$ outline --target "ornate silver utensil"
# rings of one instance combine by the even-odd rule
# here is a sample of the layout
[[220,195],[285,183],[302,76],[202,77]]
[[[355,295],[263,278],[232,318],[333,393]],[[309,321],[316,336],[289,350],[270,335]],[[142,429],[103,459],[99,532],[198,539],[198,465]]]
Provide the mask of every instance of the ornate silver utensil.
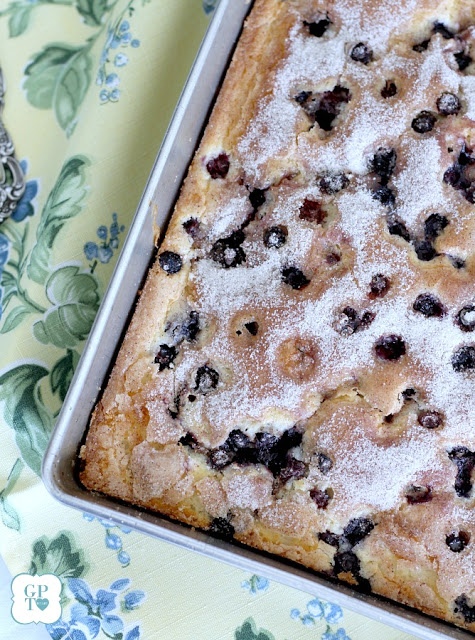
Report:
[[2,72],[0,68],[0,223],[9,217],[14,211],[25,190],[25,183],[23,171],[18,161],[14,156],[14,145],[2,122],[1,118],[4,105],[5,84]]

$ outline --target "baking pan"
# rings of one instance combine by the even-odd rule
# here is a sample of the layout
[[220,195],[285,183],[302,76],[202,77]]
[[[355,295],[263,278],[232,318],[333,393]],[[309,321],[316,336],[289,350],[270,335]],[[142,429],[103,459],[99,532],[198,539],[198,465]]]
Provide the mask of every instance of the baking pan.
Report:
[[80,484],[74,470],[79,448],[83,441],[91,413],[110,371],[118,347],[136,301],[137,294],[156,250],[157,224],[162,235],[214,102],[215,96],[252,3],[248,0],[221,0],[208,29],[181,96],[148,182],[60,414],[43,461],[43,480],[48,491],[62,503],[133,528],[162,540],[228,563],[244,570],[259,574],[322,598],[426,640],[458,639],[473,640],[473,634],[378,596],[361,594],[348,585],[341,584],[286,560],[237,544],[217,540],[205,533],[169,520],[164,517],[85,489]]

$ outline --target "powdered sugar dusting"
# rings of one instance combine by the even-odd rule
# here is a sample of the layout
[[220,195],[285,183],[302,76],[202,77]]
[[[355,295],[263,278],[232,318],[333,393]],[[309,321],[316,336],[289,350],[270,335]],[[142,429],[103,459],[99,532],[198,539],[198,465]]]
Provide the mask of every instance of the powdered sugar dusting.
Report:
[[[299,15],[287,38],[287,57],[277,68],[272,90],[259,102],[255,116],[237,148],[246,181],[251,176],[269,186],[253,220],[244,226],[243,261],[238,267],[226,268],[211,259],[208,245],[238,229],[249,212],[248,194],[232,196],[217,211],[191,271],[190,282],[195,307],[208,332],[199,347],[184,342],[173,375],[184,400],[179,413],[185,429],[199,434],[199,441],[212,448],[221,445],[233,429],[241,429],[251,438],[263,430],[277,435],[296,424],[310,424],[330,397],[337,407],[330,421],[334,425],[318,434],[319,446],[335,453],[334,465],[326,479],[340,495],[332,507],[335,513],[353,509],[390,510],[402,499],[405,486],[424,476],[438,473],[447,461],[447,448],[459,445],[473,447],[474,372],[454,371],[451,358],[460,346],[473,344],[473,335],[463,332],[454,320],[462,304],[456,294],[443,300],[444,317],[428,317],[413,310],[414,301],[421,292],[441,296],[446,289],[415,259],[411,244],[388,234],[387,215],[394,214],[406,224],[413,236],[423,237],[424,221],[434,211],[449,216],[456,236],[461,217],[443,182],[442,137],[437,131],[418,134],[410,128],[412,119],[421,108],[435,109],[435,99],[444,91],[463,91],[468,117],[475,115],[472,79],[453,70],[449,63],[450,45],[438,34],[419,57],[386,51],[390,39],[418,3],[389,0],[369,11],[355,0],[337,0],[333,8],[343,23],[322,38],[308,37]],[[325,92],[338,84],[349,88],[353,95],[335,129],[323,133],[311,124],[294,97],[299,91]],[[350,388],[370,411],[380,432],[385,427],[384,416],[405,410],[404,390],[414,388],[405,432],[379,441],[355,411],[351,418],[337,402]],[[393,210],[373,197],[381,179],[371,162],[379,147],[397,151],[396,169],[386,178],[396,197]],[[376,354],[375,343],[385,335],[401,336],[406,352],[394,361],[382,361]],[[383,99],[379,88],[392,73],[406,74],[411,88],[393,101]],[[359,40],[372,44],[375,69],[349,59],[349,45]],[[196,371],[205,364],[220,374],[216,387],[202,394],[196,386]],[[443,415],[443,427],[428,430],[417,423],[418,410],[432,409]],[[340,192],[331,194],[320,182],[320,176],[342,172],[347,177]],[[275,224],[285,229],[285,240],[278,248],[264,246],[265,231]],[[344,309],[370,320],[346,332],[341,330],[340,318]],[[320,221],[298,215],[306,198],[318,203],[325,213]],[[383,297],[369,297],[370,280],[379,273],[391,282]],[[302,271],[309,282],[300,287],[284,281],[283,270],[289,265]],[[256,506],[246,487],[236,490],[236,504]],[[337,259],[326,261],[326,248],[336,247]],[[333,426],[339,422],[345,437],[336,437]],[[252,320],[257,329],[252,334],[243,327]],[[451,278],[446,264],[440,278]],[[277,167],[280,175],[263,180]],[[457,119],[443,121],[446,128]]]
[[[338,84],[361,87],[362,95],[357,114],[343,136],[316,150],[314,145],[305,153],[307,143],[305,136],[299,143],[299,151],[307,159],[314,170],[349,170],[362,174],[366,168],[362,152],[380,138],[397,138],[408,124],[407,101],[389,105],[373,97],[370,86],[375,80],[374,75],[368,74],[365,66],[350,60],[349,51],[357,41],[369,42],[376,55],[381,56],[381,67],[386,73],[413,66],[411,62],[387,52],[388,41],[416,7],[416,0],[390,0],[368,12],[364,3],[347,0],[340,0],[334,4],[334,14],[342,21],[337,30],[322,38],[309,37],[302,29],[300,17],[296,15],[296,25],[291,29],[286,43],[289,53],[278,69],[271,94],[259,102],[256,115],[251,122],[247,132],[237,147],[247,174],[260,176],[264,170],[264,164],[281,156],[285,157],[294,150],[295,138],[308,130],[300,108],[292,98],[302,89],[314,92],[330,90]],[[460,82],[457,73],[448,66],[440,38],[436,38],[419,65],[418,84],[413,93],[423,94],[436,78],[444,87],[456,90]],[[353,110],[350,102],[348,109]]]
[[354,273],[361,287],[366,287],[375,273],[384,273],[387,277],[397,273],[400,280],[408,289],[413,283],[413,274],[399,247],[392,244],[381,237],[381,221],[384,220],[385,212],[384,207],[375,200],[367,189],[359,188],[356,192],[343,194],[338,201],[338,206],[341,213],[341,227],[351,240],[351,244],[356,250],[356,263],[354,269]]
[[418,71],[418,75],[414,90],[414,95],[425,92],[432,85],[436,83],[445,89],[456,93],[460,84],[460,75],[450,67],[447,62],[445,51],[451,45],[447,45],[447,41],[440,37],[432,39],[428,53],[424,57],[422,65]]
[[191,281],[196,282],[201,301],[199,308],[204,310],[211,309],[218,315],[229,316],[230,312],[245,309],[252,305],[262,304],[266,302],[271,303],[275,300],[276,294],[280,286],[280,256],[275,252],[268,260],[253,267],[237,269],[224,269],[210,260],[203,260],[198,263],[194,272],[191,276]]
[[388,41],[406,22],[417,6],[417,0],[387,0],[383,3],[372,4],[369,11],[367,3],[356,0],[336,0],[335,5],[335,10],[342,19],[342,30],[347,40],[351,42],[363,41],[368,42],[377,54],[381,54],[386,50]]
[[312,87],[319,87],[324,90],[332,88],[334,82],[343,71],[344,61],[344,39],[319,41],[315,38],[309,38],[301,33],[301,26],[298,22],[289,34],[288,43],[290,53],[287,59],[277,72],[271,97],[262,99],[258,107],[258,115],[250,124],[247,134],[237,146],[245,169],[251,176],[256,172],[256,168],[270,158],[276,158],[291,145],[297,132],[296,127],[297,119],[302,111],[292,97],[299,92],[299,86],[305,83],[311,83]]
[[368,93],[362,100],[357,112],[354,116],[355,124],[345,143],[345,156],[347,160],[347,165],[352,171],[362,174],[367,172],[367,159],[365,153],[367,149],[375,151],[383,140],[386,145],[390,141],[397,140],[407,125],[407,106],[399,105],[392,108],[385,103],[376,99]]
[[314,142],[303,134],[298,139],[299,150],[307,161],[310,169],[316,173],[323,173],[327,171],[349,171],[356,174],[364,174],[368,172],[368,156],[382,144],[386,146],[396,141],[406,128],[409,116],[407,104],[403,103],[395,106],[388,105],[377,99],[368,91],[361,99],[358,107],[354,107],[350,101],[351,119],[350,127],[342,132],[336,131],[333,138],[316,150]]
[[[438,453],[434,445],[434,438],[430,433],[421,431],[411,433],[407,439],[389,446],[376,444],[346,413],[343,409],[337,409],[329,420],[330,425],[334,423],[353,432],[354,436],[351,447],[342,447],[335,458],[334,465],[328,475],[328,482],[338,495],[343,492],[348,502],[361,508],[384,511],[396,504],[408,485],[416,480],[419,472],[438,467]],[[318,443],[322,450],[333,449],[335,445],[334,438],[335,434],[330,430],[322,430]]]
[[229,235],[236,227],[236,222],[242,222],[251,209],[248,197],[237,196],[231,198],[222,206],[217,209],[215,215],[215,219],[210,231],[210,239],[214,240]]
[[394,180],[398,195],[398,215],[406,222],[409,227],[414,228],[418,222],[421,213],[441,208],[444,214],[447,210],[447,200],[444,196],[440,158],[441,156],[439,145],[435,138],[408,141],[405,146],[405,167]]

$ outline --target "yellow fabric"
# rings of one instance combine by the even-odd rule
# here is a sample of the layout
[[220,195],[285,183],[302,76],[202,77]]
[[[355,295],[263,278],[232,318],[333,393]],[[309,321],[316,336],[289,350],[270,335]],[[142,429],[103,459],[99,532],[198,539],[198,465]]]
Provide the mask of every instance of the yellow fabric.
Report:
[[1,456],[0,461],[0,551],[12,573],[54,571],[64,582],[64,610],[61,622],[47,628],[52,638],[92,638],[184,640],[254,639],[409,640],[410,636],[305,594],[147,537],[92,518],[56,503],[46,492],[38,475],[42,452],[134,212],[173,109],[207,25],[212,0],[116,0],[108,4],[103,0],[0,0],[0,59],[7,85],[4,120],[16,146],[18,159],[26,161],[28,188],[14,219],[0,226],[0,262],[3,309],[0,339]]

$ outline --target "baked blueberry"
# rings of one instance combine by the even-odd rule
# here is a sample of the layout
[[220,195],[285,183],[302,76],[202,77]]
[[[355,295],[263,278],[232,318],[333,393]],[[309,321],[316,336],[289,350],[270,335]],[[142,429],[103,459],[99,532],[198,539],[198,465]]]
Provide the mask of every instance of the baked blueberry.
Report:
[[166,368],[170,368],[177,355],[177,350],[173,345],[161,344],[157,353],[154,360],[155,363],[159,364],[159,371],[162,371]]
[[352,549],[352,545],[344,535],[341,535],[338,540],[338,550],[334,557],[334,566],[333,571],[335,575],[342,573],[351,573],[356,580],[360,589],[367,593],[371,592],[371,586],[370,581],[360,575],[360,561],[358,557]]
[[218,372],[207,365],[204,365],[197,370],[195,380],[195,391],[196,391],[202,394],[205,394],[217,387],[219,380],[219,376]]
[[182,224],[184,230],[194,239],[200,236],[200,222],[198,219],[191,217]]
[[258,332],[259,326],[257,322],[253,321],[251,322],[243,324],[246,329],[252,336],[256,336]]
[[331,459],[325,454],[320,452],[317,457],[317,465],[320,471],[325,475],[330,471],[333,465],[333,463]]
[[288,233],[286,227],[281,225],[278,225],[267,228],[264,232],[264,236],[263,237],[264,243],[267,248],[279,248],[283,246],[286,242]]
[[300,219],[318,224],[322,224],[326,218],[327,215],[325,211],[323,210],[320,202],[305,198],[299,210],[299,217]]
[[234,457],[231,451],[225,446],[222,446],[218,448],[210,451],[208,457],[208,463],[211,468],[218,470],[222,470],[232,462]]
[[437,108],[440,114],[447,116],[450,115],[457,115],[461,108],[461,104],[459,98],[454,94],[450,92],[443,92],[437,100]]
[[454,57],[457,64],[459,70],[462,71],[466,69],[472,62],[473,61],[470,55],[469,55],[465,52],[459,52],[454,54]]
[[360,575],[362,574],[359,574],[355,576],[355,577],[357,581],[359,590],[363,593],[368,594],[372,593],[372,586],[370,580]]
[[306,467],[305,463],[291,456],[287,458],[286,464],[280,471],[278,475],[282,483],[284,484],[291,480],[297,480],[305,476],[306,472]]
[[289,480],[292,475],[295,477],[306,469],[299,460],[292,461],[293,457],[289,455],[289,451],[300,444],[302,439],[302,434],[295,426],[285,432],[279,437],[273,435],[266,432],[257,433],[254,444],[256,461],[267,466],[274,476],[281,476],[285,468],[289,468],[284,474]]
[[378,339],[375,345],[375,353],[379,359],[392,361],[397,360],[406,353],[406,346],[402,337],[394,334],[383,336]]
[[397,155],[395,149],[389,149],[379,148],[370,161],[370,169],[379,176],[383,185],[386,185],[393,172],[396,165]]
[[409,504],[418,504],[427,502],[432,500],[432,490],[430,486],[426,486],[411,484],[406,488],[405,495],[406,499]]
[[470,534],[464,531],[459,531],[457,532],[453,532],[446,537],[446,543],[450,550],[456,553],[463,551],[468,544],[470,540]]
[[176,321],[170,323],[165,327],[166,331],[171,333],[176,344],[181,343],[184,339],[190,342],[194,342],[200,330],[200,320],[199,313],[193,309],[188,315]]
[[177,419],[179,414],[180,409],[181,399],[180,393],[178,393],[174,398],[172,403],[171,404],[167,409],[172,419]]
[[294,96],[294,100],[300,105],[302,105],[306,103],[308,99],[312,96],[312,92],[310,91],[301,91],[301,92]]
[[394,193],[391,188],[386,185],[381,185],[372,193],[372,197],[376,200],[389,207],[393,206],[395,202],[395,197]]
[[429,293],[423,293],[418,296],[415,301],[413,305],[413,309],[417,312],[421,313],[426,317],[435,317],[439,318],[443,317],[446,313],[446,309],[438,298]]
[[382,274],[377,274],[372,277],[370,284],[370,291],[368,295],[370,299],[382,298],[386,295],[389,290],[390,286],[390,279]]
[[183,265],[182,259],[178,254],[171,251],[165,251],[160,254],[158,258],[160,267],[169,275],[175,274],[180,271]]
[[443,23],[436,21],[433,26],[433,33],[436,34],[440,34],[445,39],[450,39],[454,38],[454,33],[447,28]]
[[266,191],[263,189],[254,188],[249,194],[249,199],[252,206],[255,211],[264,204],[266,200]]
[[465,188],[464,191],[464,196],[466,200],[472,204],[475,204],[475,182],[471,182],[469,187]]
[[464,145],[455,164],[446,170],[443,177],[444,182],[451,185],[455,189],[462,192],[465,199],[472,204],[475,203],[475,180],[473,180],[473,173],[468,171],[468,167],[475,163],[475,158],[471,155],[473,151]]
[[373,522],[367,518],[360,517],[351,520],[345,528],[343,532],[343,536],[350,543],[351,547],[356,545],[371,533],[375,526]]
[[456,189],[460,189],[460,184],[462,177],[462,171],[460,166],[456,164],[455,166],[450,167],[444,172],[443,181]]
[[411,126],[413,130],[420,134],[428,133],[432,130],[434,126],[436,121],[436,117],[431,113],[427,111],[421,111],[412,121]]
[[418,417],[418,423],[423,427],[429,429],[435,429],[440,427],[443,423],[443,416],[440,412],[433,410],[424,410],[419,412]]
[[448,453],[449,459],[455,463],[457,467],[457,472],[454,486],[457,496],[466,498],[469,497],[472,489],[472,472],[475,467],[475,453],[471,451],[465,446],[460,446],[452,448]]
[[471,606],[469,603],[468,598],[466,594],[462,594],[462,595],[456,598],[454,602],[454,613],[459,613],[464,619],[465,623],[471,623],[475,622],[475,605]]
[[359,62],[366,65],[373,59],[373,53],[371,48],[366,44],[360,42],[355,45],[350,52],[350,56],[352,60]]
[[254,208],[253,209],[253,210],[247,214],[240,226],[240,230],[243,231],[249,224],[255,220],[257,213],[258,209]]
[[454,353],[451,360],[453,368],[456,372],[461,372],[471,370],[475,368],[475,347],[471,345],[466,345],[458,348]]
[[331,495],[328,489],[323,490],[317,489],[319,488],[315,488],[310,490],[309,494],[311,499],[315,502],[316,506],[320,509],[326,509],[331,499]]
[[256,434],[255,441],[256,441],[256,445],[259,451],[266,451],[270,449],[275,447],[279,439],[278,437],[274,435],[267,432],[261,432]]
[[228,155],[226,153],[222,153],[217,156],[209,160],[206,165],[207,170],[212,179],[225,178],[227,175],[230,167],[230,163]]
[[464,143],[459,154],[457,161],[460,166],[469,166],[475,163],[475,158],[472,149],[470,148]]
[[423,240],[421,241],[415,241],[414,245],[414,249],[419,260],[424,261],[429,261],[436,257],[437,253],[431,242],[427,240]]
[[277,455],[276,449],[279,438],[267,432],[262,432],[257,434],[256,433],[255,445],[257,461],[266,466],[269,466],[275,459]]
[[403,222],[393,217],[388,220],[388,232],[392,235],[398,236],[409,242],[410,240],[410,236],[409,232],[407,228]]
[[426,220],[424,224],[424,231],[425,239],[431,242],[435,240],[443,231],[448,225],[449,221],[446,216],[444,216],[438,213],[432,213]]
[[284,432],[281,437],[279,441],[279,447],[282,451],[286,452],[290,449],[298,446],[301,444],[303,436],[301,431],[296,427],[292,427]]
[[181,325],[180,334],[185,339],[190,342],[193,342],[196,338],[200,330],[199,316],[198,312],[192,310],[189,315],[188,319]]
[[325,257],[325,261],[329,266],[333,266],[341,261],[341,254],[336,250],[330,250],[326,253]]
[[427,39],[413,46],[413,50],[420,53],[427,50],[431,39]]
[[358,313],[354,308],[348,306],[343,308],[338,319],[337,323],[335,327],[338,332],[346,336],[351,335],[357,331],[360,325],[360,319]]
[[227,238],[223,239],[228,245],[232,247],[236,247],[240,245],[244,242],[245,238],[245,233],[241,230],[236,230],[231,233]]
[[215,536],[224,540],[232,540],[235,530],[233,526],[228,519],[224,518],[214,518],[211,523],[208,530],[210,534]]
[[185,435],[180,438],[179,443],[183,446],[187,446],[191,448],[191,449],[195,449],[198,445],[198,442],[196,437],[191,432],[187,432]]
[[230,450],[236,452],[242,449],[250,448],[251,442],[248,436],[240,430],[236,429],[231,431],[226,441],[226,444]]
[[459,257],[447,254],[446,255],[453,267],[457,269],[461,269],[465,267],[467,265],[466,264],[465,260]]
[[305,276],[301,270],[293,266],[288,266],[290,267],[285,267],[281,270],[282,280],[284,283],[290,286],[295,290],[300,290],[306,287],[311,281]]
[[348,306],[342,310],[335,327],[336,330],[343,335],[351,335],[357,331],[362,330],[369,326],[375,317],[374,313],[367,311],[363,312],[360,316],[356,310]]
[[362,313],[358,329],[364,329],[368,327],[373,321],[376,315],[375,313],[368,311],[366,311]]
[[388,80],[386,80],[385,84],[381,91],[381,96],[386,99],[387,99],[394,96],[397,92],[397,88],[396,84],[392,81]]
[[339,114],[344,104],[348,103],[351,99],[351,95],[348,89],[337,85],[333,90],[327,91],[322,93],[318,101],[314,114],[315,120],[322,130],[327,131],[331,130],[335,119]]
[[216,241],[213,245],[210,252],[210,257],[224,268],[232,268],[236,267],[246,260],[246,256],[244,251],[240,245],[241,245],[245,238],[244,232],[241,230],[237,230],[227,237]]
[[456,323],[462,331],[467,332],[472,332],[475,328],[475,305],[470,304],[463,307],[458,313],[456,317]]
[[348,177],[344,174],[330,174],[322,177],[319,182],[319,185],[322,192],[328,195],[333,195],[337,193],[347,187],[349,183]]
[[475,158],[472,154],[472,150],[464,144],[454,165],[448,168],[445,172],[443,178],[444,182],[451,185],[455,189],[463,192],[464,197],[470,202],[473,202],[474,190],[474,185],[471,177],[466,170],[475,163]]
[[318,533],[318,538],[327,544],[334,547],[338,547],[339,545],[340,536],[331,532],[327,530],[327,531]]
[[311,22],[303,21],[304,26],[307,28],[310,34],[316,37],[322,37],[327,30],[331,23],[330,19],[326,16],[321,18],[318,20]]
[[334,557],[334,571],[335,575],[342,573],[350,573],[356,576],[359,574],[360,568],[360,562],[356,554],[352,551],[344,551],[342,552],[337,552]]

